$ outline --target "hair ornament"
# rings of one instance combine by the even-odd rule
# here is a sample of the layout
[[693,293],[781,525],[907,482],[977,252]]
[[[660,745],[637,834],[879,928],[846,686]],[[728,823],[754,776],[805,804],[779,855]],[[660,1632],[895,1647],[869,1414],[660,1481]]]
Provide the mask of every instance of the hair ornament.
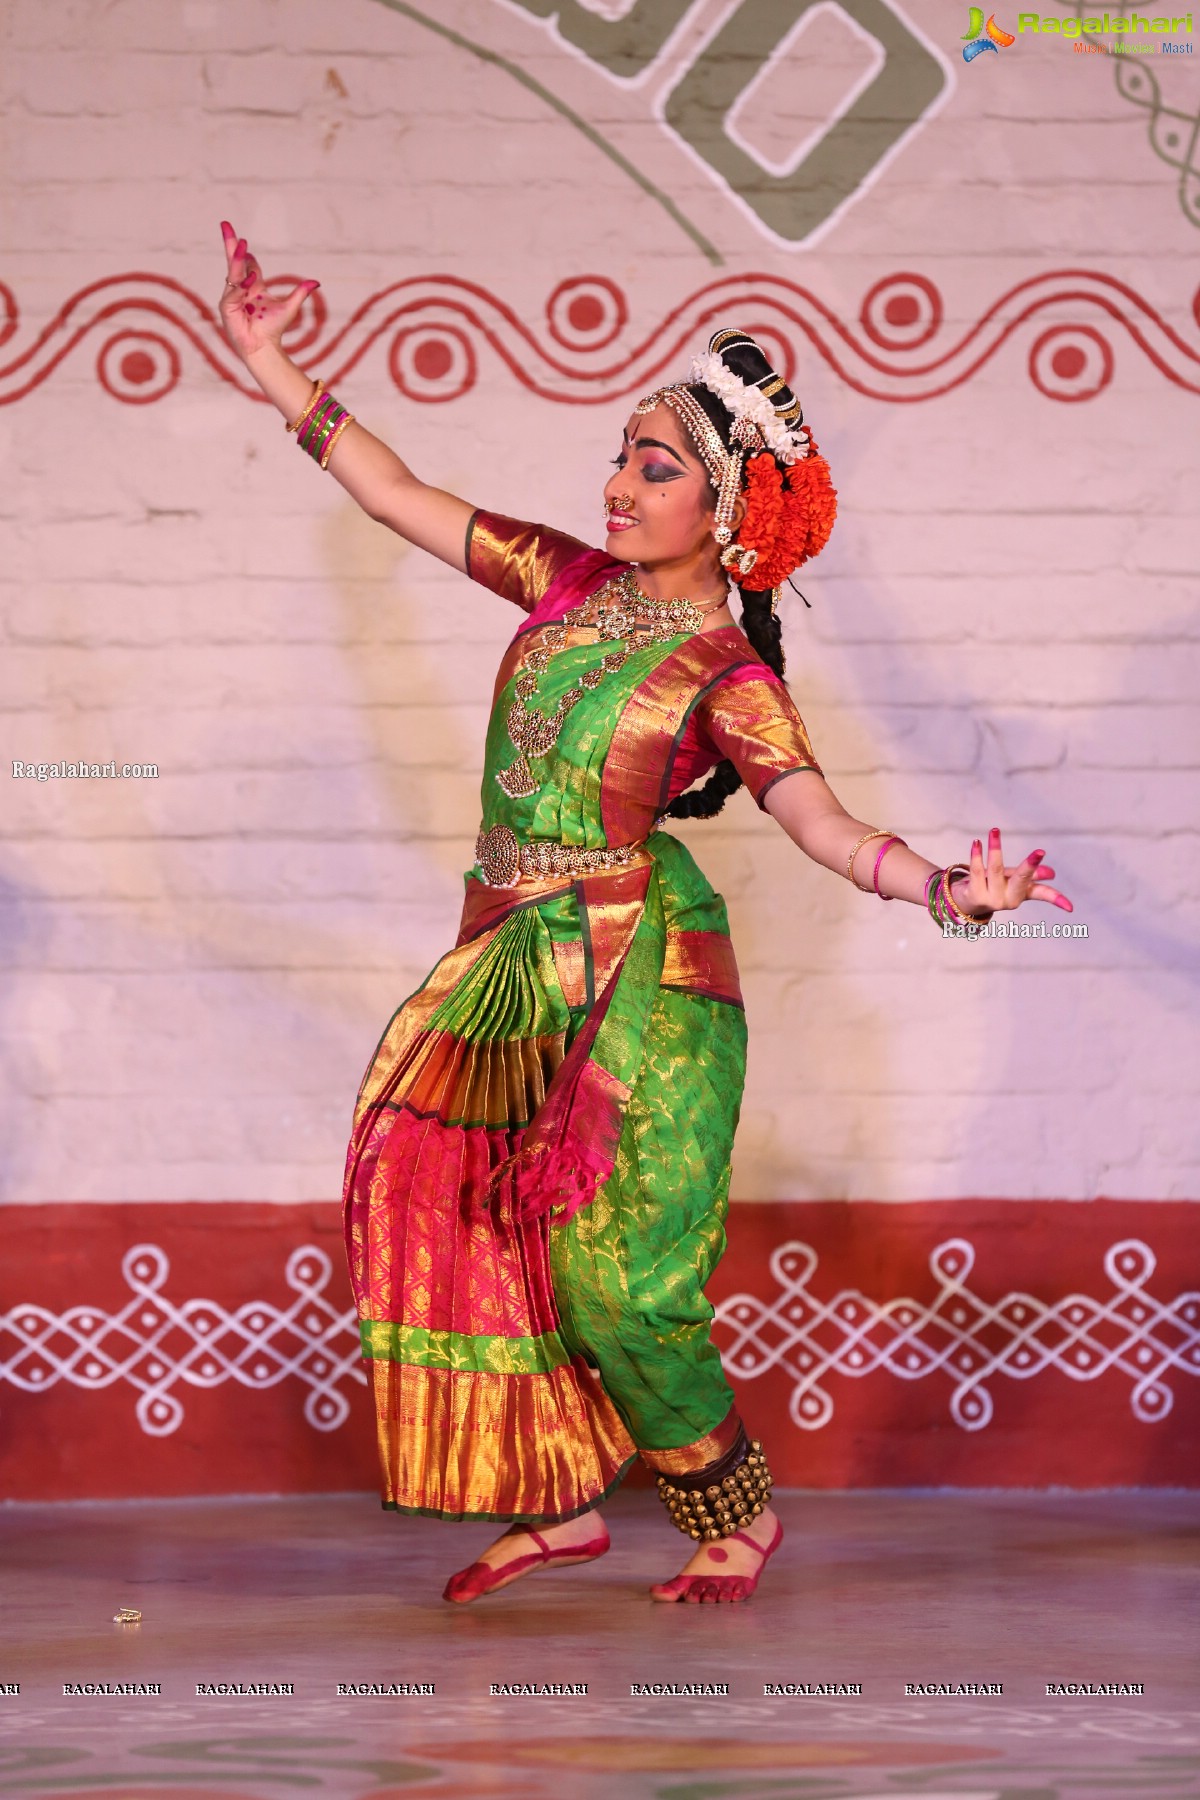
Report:
[[767,447],[783,462],[789,465],[806,457],[810,449],[809,434],[802,425],[791,429],[759,386],[746,383],[727,366],[722,357],[709,350],[692,358],[690,382],[703,386],[720,400],[735,421],[731,435],[748,451]]
[[720,553],[721,566],[733,574],[736,582],[741,585],[753,569],[758,559],[759,553],[757,549],[747,545],[731,542]]
[[764,452],[747,460],[745,486],[746,510],[737,535],[740,547],[755,549],[753,590],[776,590],[793,572],[821,551],[828,539],[836,516],[836,491],[831,484],[829,466],[812,440],[810,456],[782,469],[773,455]]

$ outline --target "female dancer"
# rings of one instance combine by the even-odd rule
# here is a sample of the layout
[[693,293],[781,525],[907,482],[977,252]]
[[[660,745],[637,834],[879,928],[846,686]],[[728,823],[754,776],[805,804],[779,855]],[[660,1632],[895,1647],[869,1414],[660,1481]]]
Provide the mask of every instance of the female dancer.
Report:
[[[408,1513],[502,1521],[511,1527],[445,1588],[447,1600],[468,1602],[538,1567],[590,1562],[610,1546],[597,1507],[640,1453],[671,1516],[696,1546],[682,1573],[649,1590],[658,1601],[742,1601],[782,1539],[761,1444],[748,1440],[713,1343],[704,1287],[723,1249],[730,1157],[744,1077],[745,1025],[725,909],[682,844],[660,828],[665,816],[710,816],[742,782],[807,856],[880,897],[926,905],[935,921],[974,935],[990,913],[1039,899],[1071,911],[1037,849],[1008,869],[996,829],[965,863],[940,870],[894,835],[850,817],[827,785],[785,684],[775,601],[780,584],[828,539],[836,497],[794,395],[742,332],[718,332],[685,383],[645,396],[626,420],[615,471],[604,488],[607,549],[476,508],[425,483],[281,352],[280,340],[315,281],[273,297],[244,241],[223,225],[228,273],[220,310],[228,339],[302,446],[373,518],[515,604],[527,615],[502,660],[486,742],[481,826],[457,944],[390,1021],[362,1083],[347,1160],[344,1227],[365,1355],[371,1362],[386,1505]],[[730,572],[741,587],[741,630],[728,610]]]

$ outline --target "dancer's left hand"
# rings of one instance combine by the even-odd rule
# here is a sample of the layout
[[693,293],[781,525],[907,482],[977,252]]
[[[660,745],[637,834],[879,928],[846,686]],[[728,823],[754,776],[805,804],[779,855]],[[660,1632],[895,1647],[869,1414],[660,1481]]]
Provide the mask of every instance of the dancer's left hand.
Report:
[[999,828],[993,828],[989,834],[986,863],[981,840],[974,840],[971,851],[969,879],[960,876],[951,885],[952,897],[963,910],[975,914],[1015,909],[1028,900],[1042,900],[1070,913],[1074,909],[1067,896],[1048,884],[1056,872],[1044,862],[1045,850],[1033,850],[1011,870],[1004,862]]

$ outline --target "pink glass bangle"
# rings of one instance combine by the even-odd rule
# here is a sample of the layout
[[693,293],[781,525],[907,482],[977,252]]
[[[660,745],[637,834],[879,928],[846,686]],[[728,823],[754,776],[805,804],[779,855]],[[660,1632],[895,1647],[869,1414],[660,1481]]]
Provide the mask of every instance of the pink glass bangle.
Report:
[[297,441],[300,447],[318,461],[319,447],[332,421],[342,409],[332,395],[324,392],[313,410],[307,423],[297,434]]
[[893,836],[887,840],[879,850],[875,860],[873,872],[873,885],[875,893],[884,901],[891,901],[895,896],[882,895],[878,883],[879,871],[881,863],[888,850],[896,844],[906,842],[897,836]]

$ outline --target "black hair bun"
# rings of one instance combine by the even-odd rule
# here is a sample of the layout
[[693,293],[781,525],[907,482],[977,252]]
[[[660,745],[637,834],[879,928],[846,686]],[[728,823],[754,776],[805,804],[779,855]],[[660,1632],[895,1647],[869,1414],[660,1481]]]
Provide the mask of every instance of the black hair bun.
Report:
[[735,328],[726,328],[714,334],[709,343],[709,353],[720,358],[733,375],[747,385],[757,387],[771,404],[777,418],[792,431],[804,422],[801,404],[791,389],[772,367],[761,347],[749,334]]

